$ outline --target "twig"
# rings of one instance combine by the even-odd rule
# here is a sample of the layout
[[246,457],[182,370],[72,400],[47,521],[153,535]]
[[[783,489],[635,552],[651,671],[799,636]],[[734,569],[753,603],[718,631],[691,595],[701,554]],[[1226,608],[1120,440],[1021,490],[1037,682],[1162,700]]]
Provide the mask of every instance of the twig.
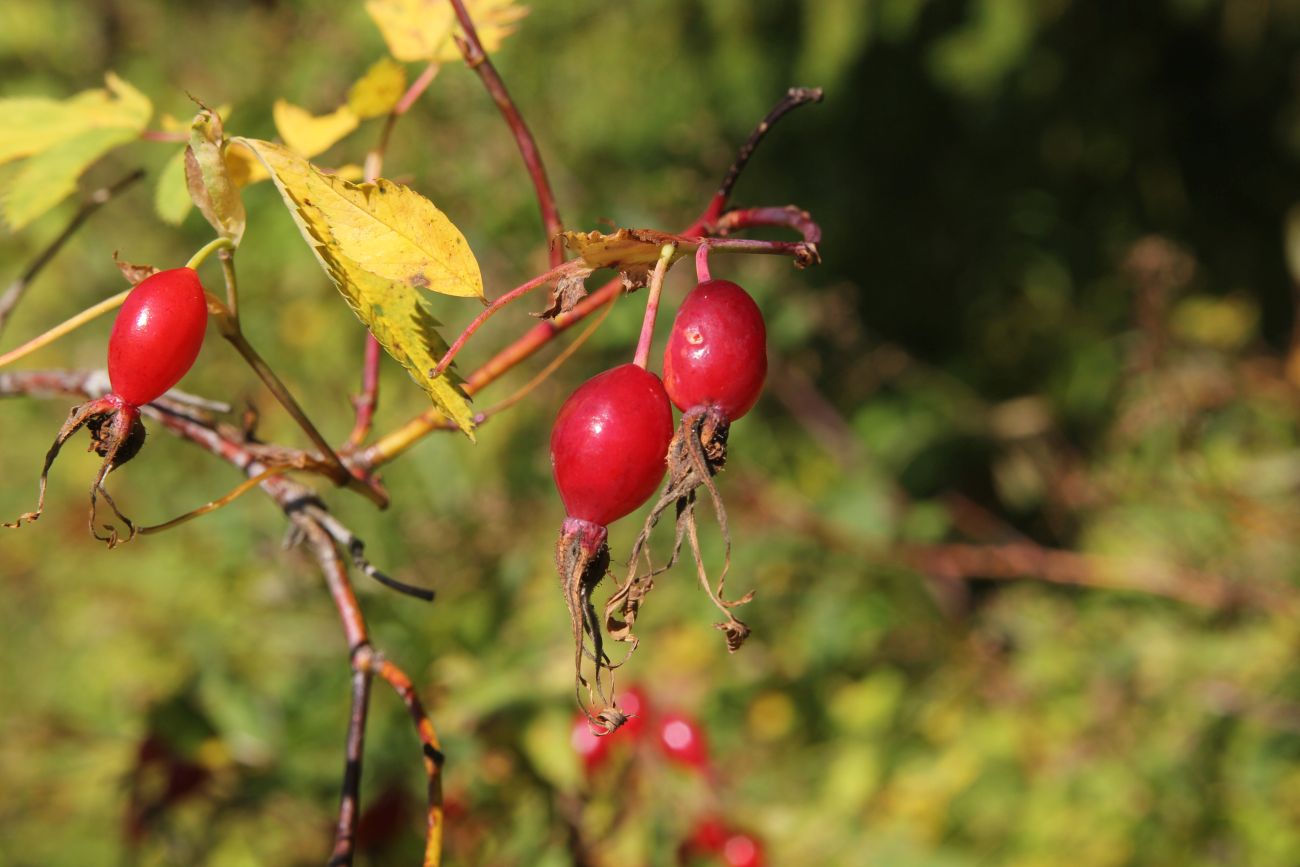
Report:
[[790,88],[780,101],[773,107],[753,131],[739,150],[738,155],[725,176],[707,211],[715,219],[722,214],[734,186],[758,145],[776,122],[792,110],[800,106],[821,101],[824,95],[820,88]]
[[0,331],[2,331],[13,311],[21,300],[30,285],[75,233],[95,212],[119,193],[145,176],[144,169],[138,168],[111,184],[96,190],[88,196],[60,234],[53,239],[33,260],[21,274],[11,283],[0,297]]
[[114,295],[82,311],[34,338],[0,356],[0,367],[7,365],[47,345],[96,318],[121,306],[131,290],[128,289]]
[[[513,133],[518,147],[535,190],[547,238],[552,240],[564,230],[553,192],[534,138],[481,44],[476,30],[462,0],[450,0],[465,36],[454,36],[467,65],[476,71]],[[563,262],[563,250],[557,245],[552,244],[549,251],[552,268]]]
[[365,734],[372,680],[372,676],[369,671],[353,670],[351,705],[345,747],[345,766],[335,838],[334,848],[328,863],[329,867],[350,867],[353,862],[360,809],[360,788]]

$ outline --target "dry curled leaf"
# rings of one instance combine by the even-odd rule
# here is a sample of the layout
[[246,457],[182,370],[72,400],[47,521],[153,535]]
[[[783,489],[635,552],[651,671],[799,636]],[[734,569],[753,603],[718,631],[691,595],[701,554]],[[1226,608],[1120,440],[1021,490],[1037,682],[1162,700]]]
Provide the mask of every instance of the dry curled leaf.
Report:
[[580,272],[568,275],[557,281],[551,295],[548,307],[545,310],[531,314],[539,318],[546,319],[553,319],[560,314],[569,312],[572,308],[588,294],[585,283],[586,278],[593,272],[589,269],[585,269]]

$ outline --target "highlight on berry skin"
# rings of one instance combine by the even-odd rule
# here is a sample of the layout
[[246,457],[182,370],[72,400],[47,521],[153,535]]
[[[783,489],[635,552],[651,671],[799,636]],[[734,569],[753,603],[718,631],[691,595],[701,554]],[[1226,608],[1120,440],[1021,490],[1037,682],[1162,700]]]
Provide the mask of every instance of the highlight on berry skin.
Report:
[[[107,365],[112,392],[74,407],[46,455],[39,480],[37,508],[2,526],[16,528],[39,519],[43,511],[49,472],[63,445],[84,425],[92,435],[91,449],[104,459],[90,487],[90,531],[94,537],[112,547],[135,536],[137,526],[122,513],[104,486],[108,474],[136,456],[147,437],[138,408],[160,397],[190,370],[201,348],[207,321],[207,297],[196,272],[189,267],[159,272],[141,281],[127,296],[115,320],[109,341]],[[100,522],[98,512],[99,497],[111,508],[112,520]]]

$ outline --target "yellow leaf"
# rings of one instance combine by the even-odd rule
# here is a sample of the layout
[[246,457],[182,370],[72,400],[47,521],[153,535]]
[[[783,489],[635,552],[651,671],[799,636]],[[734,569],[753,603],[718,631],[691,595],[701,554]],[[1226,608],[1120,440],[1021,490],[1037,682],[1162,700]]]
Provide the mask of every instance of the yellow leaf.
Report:
[[188,213],[192,204],[186,181],[185,170],[185,149],[181,148],[167,163],[161,171],[155,191],[155,209],[164,222],[174,225],[179,225]]
[[0,100],[0,163],[36,154],[95,130],[114,130],[123,142],[138,136],[148,122],[153,111],[149,99],[109,71],[106,75],[107,89],[88,90],[62,101],[39,97],[20,97]]
[[385,115],[392,111],[405,91],[407,84],[406,67],[391,58],[386,57],[373,64],[363,77],[350,88],[346,104],[357,117],[364,119]]
[[[460,58],[460,53],[452,38],[453,32],[459,32],[453,9],[447,0],[367,0],[366,9],[380,30],[395,59],[407,62],[437,60],[444,62]],[[512,0],[466,0],[466,7],[486,51],[495,51],[507,35],[514,32],[514,24],[527,13],[527,8],[516,5]]]
[[228,173],[233,183],[240,188],[268,179],[271,175],[251,150],[236,140],[232,140],[228,144],[224,154]]
[[618,269],[629,289],[646,285],[649,274],[658,260],[663,246],[670,243],[677,246],[670,265],[698,247],[698,240],[653,230],[621,228],[612,233],[567,231],[561,236],[566,247],[575,252],[593,269],[607,268]]
[[277,131],[289,147],[304,157],[317,156],[357,128],[359,117],[347,106],[341,107],[331,114],[315,116],[306,110],[282,100],[277,100],[273,106],[273,117]]
[[272,174],[283,195],[292,195],[296,208],[309,212],[303,219],[324,224],[343,255],[377,276],[442,294],[483,298],[483,286],[478,264],[462,234],[432,202],[406,187],[381,178],[374,184],[355,184],[325,173],[284,147],[260,140],[241,138],[235,140],[252,149]]
[[240,188],[231,178],[225,157],[228,144],[220,117],[205,109],[197,113],[191,128],[190,143],[185,153],[185,172],[187,185],[191,198],[207,220],[220,234],[238,245],[242,239],[246,224],[246,215],[240,194]]
[[426,198],[407,188],[380,178],[375,184],[357,184],[326,174],[284,146],[243,138],[235,140],[255,153],[270,172],[285,203],[321,265],[353,309],[393,358],[403,365],[437,405],[467,433],[472,433],[472,417],[466,397],[445,377],[431,378],[429,373],[447,347],[437,335],[421,289],[457,296],[483,298],[483,286],[478,264],[459,229]]

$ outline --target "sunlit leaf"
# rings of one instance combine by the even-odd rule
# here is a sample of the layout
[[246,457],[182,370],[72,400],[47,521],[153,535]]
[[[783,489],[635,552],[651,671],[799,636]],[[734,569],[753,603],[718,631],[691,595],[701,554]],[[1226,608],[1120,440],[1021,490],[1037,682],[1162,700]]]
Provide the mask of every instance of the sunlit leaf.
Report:
[[[442,0],[367,0],[366,9],[381,31],[394,58],[407,62],[437,60],[445,62],[458,59],[461,55],[451,35],[459,30],[451,4]],[[506,37],[514,32],[516,23],[527,14],[527,8],[516,5],[512,0],[466,0],[466,8],[475,24],[475,28],[486,51],[495,51]]]
[[407,84],[407,70],[401,63],[386,57],[373,64],[363,77],[350,88],[346,104],[356,116],[364,119],[388,114],[396,105],[405,91]]
[[445,377],[431,378],[429,374],[446,347],[436,332],[421,290],[482,299],[483,289],[478,264],[462,234],[431,202],[406,187],[381,179],[373,184],[358,185],[325,173],[285,147],[258,140],[238,139],[264,162],[302,233],[321,264],[355,312],[387,350],[426,391],[437,406],[469,434],[474,426],[466,397]]
[[162,220],[173,225],[178,225],[182,222],[192,206],[192,202],[187,185],[185,171],[185,149],[181,148],[165,165],[161,171],[155,191],[155,209]]
[[225,157],[228,146],[220,117],[205,109],[197,114],[191,128],[190,144],[185,153],[185,170],[187,185],[192,199],[208,221],[221,235],[228,238],[238,245],[245,231],[246,215],[238,187],[230,176]]
[[135,138],[148,122],[153,109],[148,98],[111,72],[105,75],[107,88],[84,91],[66,100],[58,100],[40,97],[23,97],[0,99],[0,163],[39,153],[93,131],[116,131],[124,142]]
[[273,117],[277,131],[289,147],[304,157],[311,157],[321,153],[356,129],[360,119],[348,106],[344,106],[329,114],[317,116],[302,108],[278,99],[273,106]]
[[3,192],[5,218],[13,229],[21,228],[75,192],[77,179],[90,165],[113,148],[137,138],[148,122],[153,109],[147,97],[110,72],[106,76],[107,90],[89,90],[64,101],[41,98],[17,98],[0,100],[0,164],[26,157],[7,183]]

